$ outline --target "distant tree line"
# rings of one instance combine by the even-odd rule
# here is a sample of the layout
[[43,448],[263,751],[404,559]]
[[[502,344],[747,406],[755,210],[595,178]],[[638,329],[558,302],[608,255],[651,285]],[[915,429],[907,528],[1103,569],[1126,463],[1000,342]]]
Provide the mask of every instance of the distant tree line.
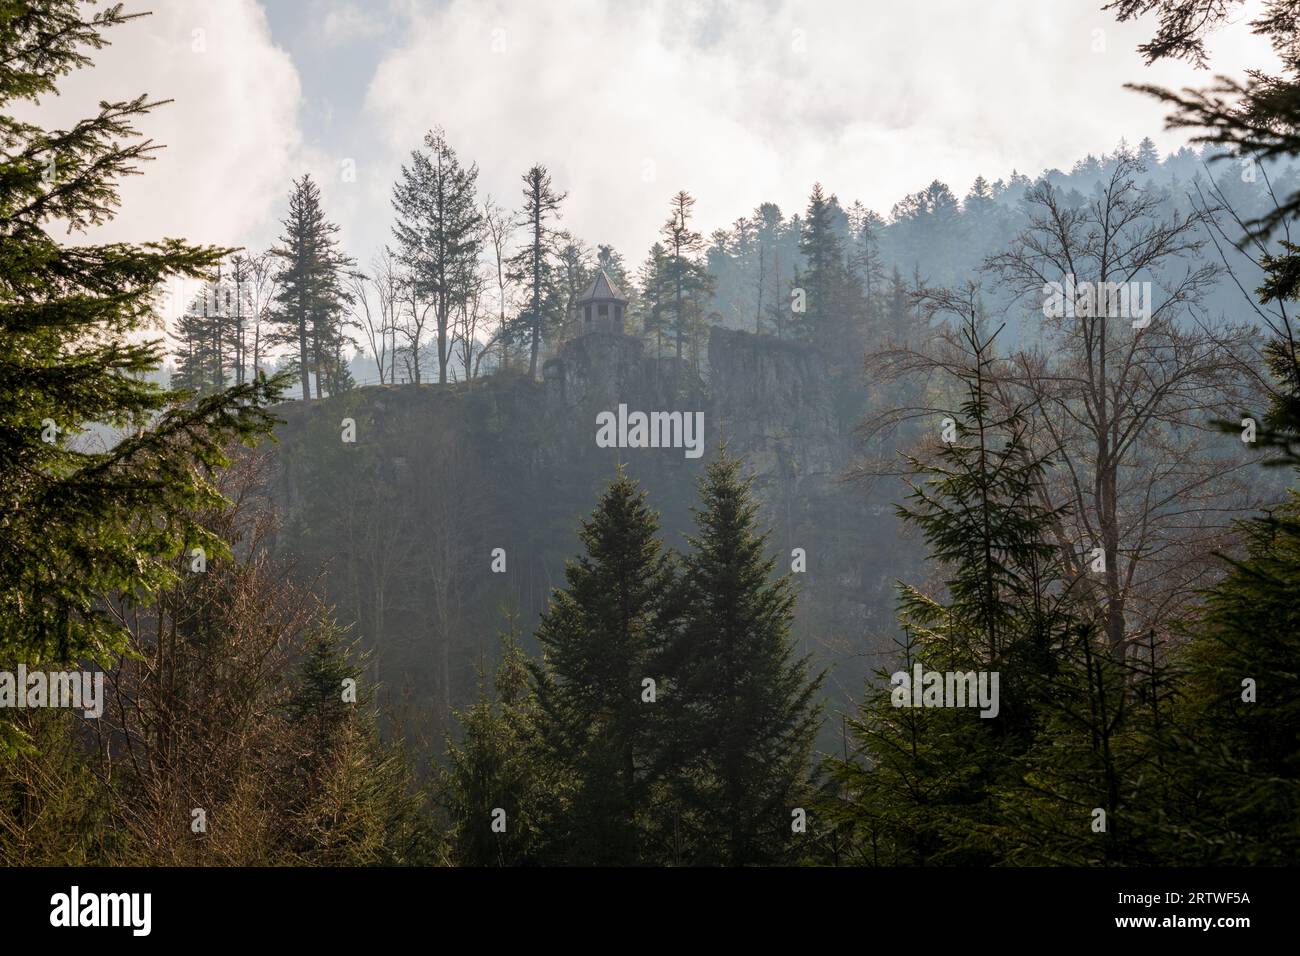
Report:
[[[911,423],[899,518],[926,542],[932,578],[899,586],[898,649],[845,724],[840,754],[814,754],[820,683],[790,637],[795,591],[772,557],[741,462],[720,451],[701,479],[695,529],[681,554],[666,550],[646,496],[622,473],[603,492],[535,634],[541,654],[529,659],[509,625],[496,665],[432,773],[380,734],[381,714],[348,630],[269,544],[277,530],[267,458],[254,448],[276,424],[270,409],[295,380],[305,402],[348,391],[349,316],[370,315],[379,373],[422,381],[425,335],[434,343],[439,382],[478,374],[486,347],[532,374],[590,273],[589,253],[556,226],[563,197],[540,164],[524,174],[523,214],[512,217],[474,195],[476,176],[432,130],[394,186],[394,242],[367,276],[345,255],[309,176],[294,182],[282,238],[266,257],[182,242],[64,245],[55,229],[85,230],[113,216],[119,180],[151,157],[133,126],[157,105],[145,99],[101,104],[97,114],[59,131],[13,117],[9,105],[45,97],[132,15],[66,0],[27,0],[0,9],[0,169],[0,668],[90,668],[105,673],[110,691],[98,722],[56,708],[0,709],[0,862],[8,864],[783,864],[913,865],[1290,864],[1300,850],[1300,611],[1294,597],[1300,582],[1300,364],[1291,314],[1300,298],[1300,250],[1268,234],[1294,217],[1294,194],[1283,190],[1259,216],[1232,207],[1229,181],[1209,185],[1185,208],[1137,188],[1148,146],[1106,157],[1087,197],[1043,180],[976,186],[960,206],[939,183],[896,206],[889,223],[815,190],[797,224],[769,205],[708,248],[691,226],[692,197],[680,191],[632,296],[659,353],[698,365],[711,303],[732,302],[754,330],[840,355],[830,370],[839,392],[863,391],[855,358],[875,342],[885,367],[915,372],[886,395],[892,424]],[[1066,263],[1098,283],[1145,274],[1160,282],[1170,321],[1138,330],[1097,322],[1045,323],[1037,340],[1002,343],[979,285],[884,278],[881,233],[924,244],[941,225],[958,237],[1015,190],[1017,241],[983,265],[1021,297]],[[1278,2],[1253,26],[1284,54],[1284,75],[1255,77],[1248,88],[1165,98],[1215,143],[1274,157],[1294,156],[1294,6]],[[1250,261],[1262,278],[1237,303],[1260,320],[1250,330],[1206,320],[1199,310],[1208,272],[1164,268],[1224,236],[1222,210],[1242,231],[1225,269]],[[1229,8],[1189,0],[1114,3],[1122,18],[1158,9],[1162,26],[1147,55],[1204,55],[1197,37]],[[150,332],[161,285],[176,277],[208,283],[175,328],[178,382],[152,382],[168,350]],[[1258,510],[1224,509],[1240,443],[1290,481],[1286,493]],[[900,674],[998,674],[996,708],[903,692]],[[441,600],[455,587],[453,550],[429,572]],[[602,245],[594,263],[626,281],[623,258]],[[265,348],[283,348],[287,370],[264,375]],[[94,425],[112,432],[99,447],[81,440]]]

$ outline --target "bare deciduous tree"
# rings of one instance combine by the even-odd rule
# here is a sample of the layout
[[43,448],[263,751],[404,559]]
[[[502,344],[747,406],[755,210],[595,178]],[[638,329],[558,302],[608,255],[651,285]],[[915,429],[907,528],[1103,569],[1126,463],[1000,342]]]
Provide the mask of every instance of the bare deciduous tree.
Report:
[[260,368],[265,340],[264,328],[270,321],[270,310],[279,290],[279,285],[276,276],[276,260],[269,250],[248,258],[248,272],[247,289],[252,327],[252,342],[251,365],[254,377]]
[[454,341],[460,345],[464,379],[469,384],[476,376],[483,358],[494,343],[495,336],[490,337],[486,342],[478,340],[480,331],[487,329],[492,319],[488,306],[486,295],[490,277],[483,271],[479,271],[467,289],[466,299],[458,304],[454,318]]
[[[990,258],[985,268],[1042,326],[1003,356],[992,370],[992,394],[1007,408],[1027,408],[1034,452],[1056,462],[1038,491],[1046,509],[1067,508],[1071,516],[1052,530],[1059,544],[1086,575],[1111,649],[1122,655],[1130,636],[1159,627],[1169,609],[1191,599],[1215,568],[1213,551],[1228,540],[1232,518],[1250,505],[1248,490],[1237,476],[1250,459],[1212,424],[1248,404],[1253,384],[1242,369],[1253,362],[1258,336],[1249,324],[1211,319],[1199,306],[1218,269],[1200,257],[1205,240],[1202,215],[1162,217],[1159,196],[1136,185],[1137,160],[1123,154],[1092,197],[1074,206],[1045,180],[1029,191],[1030,223],[1007,252]],[[980,289],[972,283],[961,293],[917,289],[915,300],[934,327],[930,336],[876,353],[870,364],[886,378],[908,380],[913,387],[951,369],[959,342],[949,316],[980,309]],[[868,423],[867,435],[879,436],[907,419],[927,417],[936,422],[948,397],[931,392],[915,404],[888,409]],[[1060,313],[1042,306],[1050,289],[1067,290],[1067,307]],[[1146,297],[1141,315],[1118,315],[1117,303]]]
[[497,288],[497,304],[498,308],[497,327],[493,337],[501,344],[501,368],[507,368],[509,363],[509,338],[506,334],[507,312],[512,307],[511,282],[507,266],[508,258],[507,249],[517,225],[512,212],[497,205],[489,195],[484,204],[483,219],[488,236],[491,256],[491,265]]
[[421,357],[428,324],[434,305],[433,300],[421,298],[417,286],[407,273],[400,278],[402,292],[399,313],[398,331],[404,337],[406,345],[401,355],[406,367],[409,380],[417,384],[422,382]]
[[397,324],[397,317],[402,297],[402,285],[399,268],[392,251],[386,248],[374,257],[369,275],[358,272],[349,277],[349,287],[353,294],[353,324],[363,332],[376,367],[380,385],[390,382]]

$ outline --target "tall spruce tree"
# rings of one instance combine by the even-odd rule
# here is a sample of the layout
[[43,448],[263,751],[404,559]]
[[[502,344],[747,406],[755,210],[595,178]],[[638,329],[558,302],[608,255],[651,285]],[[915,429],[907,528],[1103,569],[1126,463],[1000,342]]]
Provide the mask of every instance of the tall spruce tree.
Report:
[[886,283],[883,260],[880,248],[881,240],[886,224],[878,214],[870,210],[861,209],[853,224],[853,250],[850,256],[850,262],[870,308],[872,321],[870,327],[874,332],[879,330],[878,317],[882,310]]
[[754,309],[755,331],[762,334],[767,326],[768,335],[775,333],[780,338],[784,323],[784,310],[788,310],[788,304],[778,301],[781,296],[782,262],[781,249],[786,232],[785,220],[779,207],[772,203],[763,203],[754,210],[752,218],[754,224],[757,264],[752,273],[754,284]]
[[520,648],[513,622],[502,636],[501,652],[489,690],[481,672],[478,700],[458,716],[463,732],[460,740],[447,741],[447,764],[441,779],[444,806],[449,816],[452,853],[458,866],[512,866],[543,862],[544,835],[541,830],[548,807],[554,804],[553,776],[540,754],[537,727],[537,701],[524,652]]
[[675,357],[681,361],[684,348],[689,348],[696,367],[703,332],[702,321],[705,306],[712,287],[712,278],[697,255],[703,247],[703,236],[691,228],[690,222],[695,199],[682,189],[672,199],[669,218],[661,228],[660,234],[665,251],[666,280],[671,289],[671,298],[667,304],[672,316],[670,327],[674,337]]
[[[849,796],[836,815],[857,828],[863,859],[880,864],[948,863],[986,865],[999,860],[999,793],[1019,778],[1018,758],[1033,744],[1048,683],[1054,672],[1054,652],[1076,627],[1070,590],[1074,569],[1064,565],[1046,534],[1057,516],[1037,504],[1036,481],[1049,462],[1032,454],[1022,414],[993,415],[987,393],[994,337],[985,333],[973,299],[964,299],[965,363],[957,367],[963,399],[931,461],[912,458],[909,503],[896,513],[921,531],[931,558],[945,569],[945,594],[933,595],[913,586],[900,585],[901,660],[877,676],[890,684],[900,672],[908,679],[875,691],[850,724],[863,760],[834,761],[831,766]],[[908,690],[917,664],[929,672],[999,674],[997,714],[986,719],[975,706],[913,708]]]
[[450,323],[455,310],[469,300],[484,240],[484,223],[476,199],[477,165],[463,166],[441,128],[428,132],[424,139],[425,151],[411,151],[411,166],[403,165],[393,191],[392,205],[398,217],[393,228],[400,260],[408,269],[417,296],[432,302],[436,327],[440,383],[446,383],[451,344]]
[[323,618],[306,638],[304,652],[285,708],[289,724],[300,740],[289,811],[290,823],[286,841],[290,858],[300,863],[341,866],[409,864],[423,862],[429,850],[429,832],[404,754],[380,740],[371,691],[363,682],[364,662],[355,660],[332,621]]
[[1167,813],[1167,792],[1156,802],[1143,801],[1140,794],[1157,795],[1165,773],[1153,758],[1161,721],[1169,721],[1169,669],[1157,656],[1140,666],[1118,658],[1107,649],[1098,621],[1083,619],[1065,630],[1054,648],[1050,666],[1036,672],[1037,731],[1026,748],[1009,754],[1014,772],[1001,775],[993,787],[998,814],[987,835],[1005,863],[1035,865],[1150,864],[1149,833]]
[[323,397],[326,381],[336,382],[339,377],[340,344],[344,338],[343,317],[351,296],[344,286],[346,273],[355,263],[338,249],[338,226],[327,219],[322,208],[319,188],[307,173],[293,183],[287,216],[282,222],[285,232],[272,252],[281,262],[275,279],[279,284],[273,318],[279,328],[277,340],[296,349],[296,358],[290,367],[300,376],[303,401],[311,400],[311,379],[315,376],[317,398]]
[[659,759],[668,785],[677,860],[700,864],[744,865],[791,862],[801,851],[790,828],[794,809],[806,806],[810,791],[810,753],[821,715],[815,700],[822,678],[809,678],[807,659],[796,655],[790,632],[796,598],[788,577],[773,577],[774,559],[764,554],[768,536],[760,530],[750,480],[741,476],[741,462],[723,452],[707,467],[700,483],[700,507],[694,509],[697,533],[689,537],[675,609],[681,623],[665,656],[664,746]]
[[806,296],[805,311],[802,316],[794,316],[797,334],[833,353],[839,344],[834,325],[845,319],[844,287],[850,278],[841,241],[835,227],[834,214],[838,208],[831,197],[826,196],[820,183],[816,183],[810,196],[799,240],[799,249],[804,261],[804,268],[796,270],[795,285],[803,290]]
[[672,562],[657,539],[658,520],[646,505],[644,492],[620,470],[589,519],[583,521],[579,535],[586,553],[565,567],[566,587],[556,590],[536,632],[544,660],[533,667],[539,710],[539,725],[546,757],[557,767],[565,796],[544,828],[552,860],[578,864],[626,865],[646,862],[651,819],[650,771],[659,742],[655,733],[657,700],[651,701],[649,679],[659,684],[658,661],[664,644],[663,607],[671,584]]
[[525,231],[525,243],[510,260],[509,276],[525,289],[528,304],[518,323],[520,330],[513,337],[525,337],[529,343],[529,377],[535,379],[541,342],[562,319],[565,303],[560,275],[555,262],[559,234],[552,225],[553,220],[558,219],[560,205],[568,194],[555,192],[547,167],[539,164],[530,168],[522,177],[524,184],[524,204],[519,216],[519,224]]
[[[146,98],[102,103],[98,113],[63,130],[49,130],[11,115],[11,106],[56,95],[59,78],[91,64],[89,53],[108,44],[107,32],[133,19],[117,5],[94,9],[72,0],[31,0],[0,6],[0,257],[0,525],[0,656],[34,663],[95,658],[105,662],[128,647],[129,635],[100,602],[105,595],[147,602],[175,576],[166,559],[201,546],[209,555],[222,551],[221,542],[199,525],[193,514],[222,500],[209,475],[227,462],[225,451],[233,440],[252,441],[273,422],[266,410],[282,383],[262,380],[184,404],[186,393],[168,390],[148,380],[163,362],[163,341],[146,335],[153,326],[157,288],[170,277],[206,278],[228,250],[167,239],[152,243],[68,244],[54,237],[55,228],[81,235],[115,216],[119,178],[135,173],[159,146],[138,138],[134,124],[161,104]],[[113,436],[107,449],[96,451],[72,439],[90,426],[105,426]]]
[[667,328],[666,310],[670,292],[666,251],[661,243],[656,242],[652,247],[638,274],[640,285],[639,300],[642,306],[642,333],[648,337],[654,336],[656,358],[662,357],[664,332]]

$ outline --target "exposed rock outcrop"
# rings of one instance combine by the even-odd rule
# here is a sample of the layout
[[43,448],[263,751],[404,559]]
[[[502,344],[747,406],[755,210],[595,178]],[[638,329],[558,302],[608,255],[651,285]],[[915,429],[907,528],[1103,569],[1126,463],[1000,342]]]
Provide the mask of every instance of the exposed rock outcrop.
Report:
[[[794,577],[800,592],[797,629],[804,649],[837,673],[836,682],[845,695],[861,686],[873,644],[872,623],[887,625],[893,579],[907,574],[891,516],[869,507],[860,488],[842,480],[853,455],[852,422],[842,421],[823,357],[810,346],[715,327],[709,340],[707,381],[684,362],[650,356],[641,340],[613,331],[593,331],[573,337],[544,365],[541,383],[514,371],[467,384],[367,387],[317,403],[284,405],[278,456],[281,462],[280,503],[287,516],[280,546],[299,557],[304,570],[325,567],[325,595],[370,650],[380,679],[396,693],[433,693],[435,725],[473,697],[481,658],[492,652],[504,607],[515,610],[526,635],[579,548],[576,531],[619,464],[645,487],[668,545],[679,548],[692,528],[697,480],[722,439],[752,473],[778,574],[789,571],[794,548],[806,554],[806,568]],[[621,405],[640,412],[704,413],[704,457],[694,459],[676,448],[598,447],[597,416]],[[490,572],[488,555],[498,547],[508,554],[508,574]],[[357,443],[340,443],[339,422],[345,416],[356,420]]]

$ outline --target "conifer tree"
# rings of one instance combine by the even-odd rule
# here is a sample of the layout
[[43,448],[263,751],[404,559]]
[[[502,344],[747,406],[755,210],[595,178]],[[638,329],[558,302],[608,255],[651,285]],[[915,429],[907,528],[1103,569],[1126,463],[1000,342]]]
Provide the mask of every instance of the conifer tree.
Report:
[[832,325],[844,318],[844,286],[849,278],[842,246],[834,225],[832,198],[825,195],[820,183],[816,183],[810,196],[799,241],[799,249],[804,261],[804,268],[796,270],[795,285],[802,289],[806,295],[805,312],[800,316],[795,316],[797,334],[831,351],[836,345]]
[[177,364],[170,383],[173,387],[208,395],[224,388],[229,377],[227,371],[236,371],[238,362],[235,290],[232,283],[222,281],[219,272],[216,280],[204,284],[203,288],[189,303],[174,325],[173,338],[178,344]]
[[691,228],[690,223],[695,199],[683,189],[673,196],[669,218],[661,228],[660,233],[666,256],[667,279],[673,294],[668,307],[671,311],[676,358],[681,361],[684,346],[689,347],[698,367],[698,348],[702,335],[702,318],[706,300],[712,288],[712,278],[697,257],[703,243],[703,237]]
[[896,265],[892,270],[889,282],[886,327],[894,342],[902,343],[907,341],[917,323],[910,307],[906,283]]
[[754,283],[754,308],[755,332],[763,333],[765,322],[779,338],[785,325],[784,318],[790,303],[780,303],[782,284],[782,268],[781,247],[788,230],[782,212],[775,203],[763,203],[753,211],[752,220],[754,224],[757,266],[752,272]]
[[796,598],[788,577],[773,577],[774,559],[764,554],[768,536],[758,528],[758,505],[740,472],[741,462],[723,452],[708,467],[700,482],[700,506],[694,510],[698,531],[690,537],[675,607],[681,621],[666,656],[665,748],[660,758],[674,814],[672,826],[683,862],[740,865],[791,862],[799,853],[791,828],[793,810],[806,806],[810,791],[810,752],[821,715],[815,699],[822,678],[809,678],[807,659],[796,656],[790,632]]
[[502,649],[489,692],[481,673],[478,700],[458,717],[464,731],[460,741],[447,740],[447,767],[442,776],[442,792],[450,820],[450,835],[455,862],[463,866],[514,866],[539,862],[544,841],[540,828],[555,795],[548,790],[552,778],[537,745],[537,704],[525,655],[519,645],[513,625],[502,637]]
[[654,337],[656,358],[662,357],[664,332],[667,328],[666,309],[670,294],[666,250],[661,243],[656,242],[652,247],[639,272],[640,296],[643,312],[642,330],[645,335]]
[[[1167,826],[1178,838],[1162,840],[1163,853],[1192,865],[1284,865],[1294,862],[1300,849],[1300,702],[1292,691],[1300,677],[1300,607],[1295,599],[1300,585],[1300,495],[1293,486],[1282,503],[1264,514],[1238,523],[1245,541],[1244,556],[1228,562],[1229,574],[1206,594],[1204,606],[1187,621],[1187,642],[1173,655],[1180,674],[1175,712],[1166,733],[1155,740],[1174,777]],[[1300,468],[1300,362],[1290,321],[1268,341],[1263,352],[1272,383],[1269,405],[1259,424],[1258,445],[1269,453],[1265,466]],[[1262,302],[1300,301],[1300,247],[1284,241],[1277,255],[1264,256],[1265,280],[1258,291]],[[1236,421],[1221,423],[1234,441],[1241,434]]]
[[1292,489],[1286,502],[1264,518],[1242,523],[1247,540],[1246,556],[1234,563],[1228,576],[1208,593],[1206,606],[1190,625],[1191,639],[1175,658],[1184,672],[1169,750],[1178,767],[1179,799],[1170,809],[1170,824],[1179,837],[1165,840],[1166,852],[1192,865],[1292,865],[1300,852],[1300,701],[1294,691],[1300,678],[1300,549],[1300,495]]
[[[118,204],[118,179],[137,172],[158,146],[137,138],[135,123],[162,104],[144,97],[102,104],[98,113],[63,130],[48,130],[12,115],[13,106],[54,96],[61,77],[91,64],[89,52],[108,44],[107,32],[133,18],[116,5],[95,9],[70,0],[33,0],[0,9],[0,244],[0,528],[0,656],[36,662],[110,658],[129,643],[126,630],[102,610],[101,596],[122,594],[146,603],[175,576],[165,559],[199,546],[214,554],[222,547],[192,516],[222,500],[208,476],[227,462],[225,450],[233,440],[252,441],[272,424],[266,409],[281,383],[262,380],[184,404],[186,393],[164,389],[147,378],[162,365],[163,342],[149,336],[159,286],[171,277],[206,278],[228,250],[167,239],[152,243],[74,244],[55,239],[55,229],[79,235],[113,218]],[[107,427],[115,438],[106,450],[93,450],[69,440],[91,425]]]
[[169,383],[172,387],[198,393],[211,391],[209,344],[206,318],[201,307],[207,296],[202,295],[191,302],[184,312],[174,323],[173,338],[176,343],[175,362]]
[[[338,642],[338,636],[331,628],[321,627],[312,633],[307,640],[300,665],[295,689],[286,706],[291,720],[302,729],[312,744],[310,754],[321,755],[328,751],[330,742],[336,735],[340,726],[349,720],[359,699],[356,689],[361,677],[361,669],[350,661]],[[347,699],[345,681],[352,689],[351,700]]]
[[[1157,737],[1148,737],[1170,711],[1167,686],[1172,675],[1158,658],[1141,668],[1108,652],[1098,622],[1084,619],[1066,628],[1053,650],[1051,667],[1038,671],[1038,730],[1027,749],[1012,755],[1017,771],[998,782],[994,797],[1001,814],[991,835],[1008,863],[1035,865],[1130,865],[1150,862],[1149,833],[1166,813],[1165,798],[1155,804],[1141,800],[1138,784],[1150,795],[1158,793],[1160,769],[1152,759]],[[1148,688],[1157,691],[1145,706]]]
[[484,223],[476,199],[477,165],[463,166],[441,128],[428,132],[424,139],[425,151],[412,151],[410,166],[403,165],[393,191],[392,203],[398,217],[393,229],[398,245],[399,259],[408,269],[416,295],[432,303],[436,327],[440,383],[446,383],[451,344],[450,325],[453,313],[469,299],[484,240]]
[[1154,173],[1160,163],[1159,153],[1150,137],[1144,137],[1139,144],[1137,152],[1137,157],[1147,172]]
[[242,384],[245,380],[248,361],[246,332],[251,310],[255,266],[251,258],[243,253],[238,253],[230,259],[229,283],[233,294],[230,298],[232,309],[230,320],[229,340],[231,348],[231,359],[235,384]]
[[885,288],[885,277],[880,245],[882,234],[886,224],[878,214],[870,210],[863,210],[854,225],[854,250],[851,256],[851,263],[868,304],[873,310],[873,318],[881,311]]
[[561,236],[561,243],[557,253],[557,266],[564,302],[564,315],[569,316],[578,297],[583,293],[594,277],[590,253],[585,243],[565,231]]
[[878,674],[889,683],[900,672],[912,680],[916,663],[926,671],[999,673],[997,715],[982,718],[976,707],[913,708],[904,682],[876,691],[850,724],[866,762],[833,761],[834,772],[852,796],[836,815],[854,824],[871,847],[872,861],[885,864],[954,863],[986,865],[999,859],[998,810],[1000,789],[1019,779],[1017,759],[1033,744],[1056,650],[1076,626],[1070,590],[1074,570],[1064,565],[1046,534],[1058,515],[1037,504],[1035,482],[1049,463],[1031,452],[1022,414],[993,415],[987,393],[994,353],[973,300],[965,300],[965,364],[957,367],[964,398],[932,462],[912,457],[909,504],[898,509],[900,519],[920,529],[932,559],[945,569],[945,594],[933,596],[916,587],[900,584],[901,661]]
[[[1276,0],[1258,7],[1253,19],[1247,22],[1253,34],[1269,41],[1280,70],[1276,73],[1251,69],[1245,83],[1220,75],[1210,88],[1171,90],[1151,84],[1134,84],[1134,88],[1157,98],[1173,110],[1166,123],[1173,128],[1200,130],[1191,141],[1227,147],[1222,155],[1254,163],[1300,155],[1300,45],[1297,41],[1297,12],[1294,0]],[[1184,59],[1202,68],[1208,65],[1207,35],[1233,20],[1244,0],[1222,0],[1212,3],[1201,0],[1112,0],[1107,6],[1121,23],[1157,12],[1158,27],[1152,39],[1138,47],[1149,65],[1160,59]],[[1249,237],[1264,238],[1300,213],[1300,189],[1282,194],[1268,213],[1246,224]]]
[[565,567],[566,586],[555,591],[536,634],[544,655],[541,663],[533,666],[539,710],[539,725],[546,757],[556,766],[566,798],[544,827],[552,858],[571,863],[617,865],[644,862],[651,802],[649,773],[658,744],[654,731],[658,701],[647,680],[661,682],[657,668],[664,641],[662,612],[671,577],[671,562],[657,538],[658,520],[645,504],[645,494],[621,470],[578,533],[586,553]]
[[317,399],[323,396],[327,381],[333,383],[338,377],[337,357],[341,340],[346,338],[343,328],[343,314],[352,297],[344,285],[346,273],[355,263],[338,249],[338,226],[326,219],[321,203],[319,188],[307,173],[293,183],[288,214],[282,222],[285,232],[272,252],[280,261],[274,322],[279,326],[278,340],[296,349],[296,357],[290,368],[300,376],[303,401],[311,400],[311,379],[315,375]]
[[303,656],[285,708],[290,728],[300,736],[286,847],[299,862],[317,865],[387,865],[419,863],[428,851],[429,835],[404,755],[380,742],[372,694],[362,681],[363,665],[353,659],[332,621],[322,618],[306,639]]
[[564,300],[555,260],[558,233],[550,223],[559,217],[559,207],[568,194],[555,192],[547,167],[538,164],[530,168],[522,177],[524,184],[524,203],[519,219],[526,236],[525,245],[510,259],[509,276],[526,290],[528,306],[520,318],[518,336],[525,337],[529,343],[529,377],[535,379],[541,342],[563,318]]

